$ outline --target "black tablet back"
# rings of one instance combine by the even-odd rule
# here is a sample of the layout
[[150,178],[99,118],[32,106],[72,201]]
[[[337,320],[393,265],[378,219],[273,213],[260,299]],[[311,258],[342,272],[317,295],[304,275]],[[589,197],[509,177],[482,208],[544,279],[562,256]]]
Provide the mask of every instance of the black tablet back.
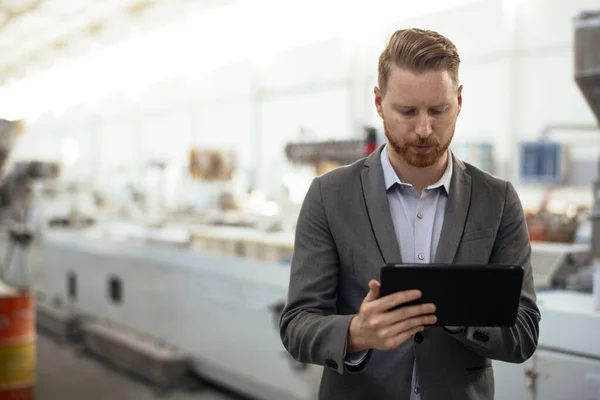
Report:
[[432,303],[436,305],[437,326],[459,326],[474,327],[513,326],[516,321],[523,278],[523,267],[510,265],[452,264],[388,264],[381,269],[381,278],[380,297],[400,291],[418,289],[423,293],[421,298],[408,304]]

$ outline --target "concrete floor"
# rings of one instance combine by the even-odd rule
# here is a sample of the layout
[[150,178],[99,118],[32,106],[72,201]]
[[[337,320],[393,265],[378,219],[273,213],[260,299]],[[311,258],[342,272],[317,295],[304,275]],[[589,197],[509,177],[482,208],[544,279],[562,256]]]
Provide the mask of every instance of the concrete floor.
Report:
[[151,387],[117,372],[101,362],[79,355],[73,348],[59,344],[39,333],[37,343],[37,371],[36,400],[149,400],[153,399],[168,400],[249,400],[243,397],[228,393],[216,387],[205,387],[194,392],[187,392],[169,393],[160,395],[154,392]]

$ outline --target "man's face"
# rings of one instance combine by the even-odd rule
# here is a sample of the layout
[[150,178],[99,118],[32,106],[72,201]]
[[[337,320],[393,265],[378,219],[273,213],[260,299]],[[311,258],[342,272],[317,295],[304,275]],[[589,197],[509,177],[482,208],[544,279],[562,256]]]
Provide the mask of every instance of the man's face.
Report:
[[375,87],[375,101],[377,110],[383,121],[385,134],[392,151],[412,166],[422,168],[430,166],[438,162],[448,149],[454,134],[456,121],[461,109],[462,101],[462,87],[456,87],[448,71],[430,71],[422,73],[415,73],[411,71],[394,67],[391,71],[389,76],[386,90],[383,96],[379,89]]

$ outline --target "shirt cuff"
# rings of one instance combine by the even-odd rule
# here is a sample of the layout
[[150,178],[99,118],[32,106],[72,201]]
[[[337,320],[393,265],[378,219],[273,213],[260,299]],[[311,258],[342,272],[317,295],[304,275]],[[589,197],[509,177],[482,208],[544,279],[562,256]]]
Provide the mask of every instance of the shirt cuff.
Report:
[[368,353],[368,349],[364,351],[350,354],[346,355],[346,357],[344,361],[347,365],[353,366],[357,366],[362,363],[365,359]]

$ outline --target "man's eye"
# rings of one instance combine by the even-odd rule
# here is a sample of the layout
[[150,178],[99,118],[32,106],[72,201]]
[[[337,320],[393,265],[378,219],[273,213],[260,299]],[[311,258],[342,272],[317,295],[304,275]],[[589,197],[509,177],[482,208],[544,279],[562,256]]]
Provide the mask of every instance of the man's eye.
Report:
[[443,113],[443,110],[437,110],[434,109],[430,110],[430,113],[434,115],[438,115]]

